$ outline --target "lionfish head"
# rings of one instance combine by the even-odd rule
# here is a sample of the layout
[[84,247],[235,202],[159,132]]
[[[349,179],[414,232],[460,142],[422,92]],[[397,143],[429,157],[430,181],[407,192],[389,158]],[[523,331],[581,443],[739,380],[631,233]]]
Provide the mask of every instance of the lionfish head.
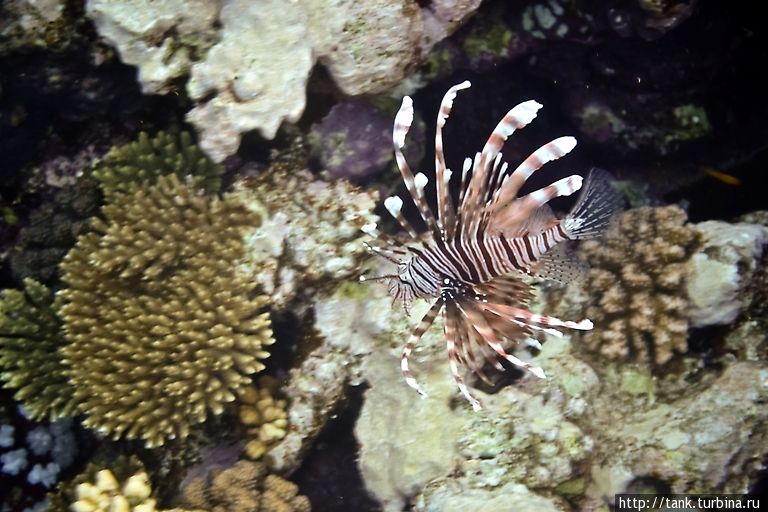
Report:
[[[416,296],[414,285],[410,280],[407,271],[407,261],[402,257],[406,254],[397,250],[390,250],[368,243],[364,243],[366,249],[373,254],[389,261],[397,265],[396,273],[390,273],[374,277],[362,276],[359,278],[361,282],[378,281],[386,281],[389,295],[393,298],[393,307],[399,299],[406,314],[410,315],[410,307],[413,300]],[[364,226],[363,231],[372,236],[380,236],[375,225]]]
[[393,297],[393,306],[400,299],[404,310],[410,317],[410,307],[412,302],[416,295],[414,285],[410,282],[405,270],[406,266],[405,262],[398,262],[398,274],[390,276],[387,283],[389,295]]

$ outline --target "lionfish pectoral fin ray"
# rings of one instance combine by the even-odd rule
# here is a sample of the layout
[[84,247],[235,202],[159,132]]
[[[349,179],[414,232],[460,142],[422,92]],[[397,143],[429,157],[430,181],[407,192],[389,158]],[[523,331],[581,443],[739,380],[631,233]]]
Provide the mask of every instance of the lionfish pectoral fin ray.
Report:
[[418,383],[409,368],[409,358],[415,346],[432,324],[445,303],[439,298],[431,307],[423,317],[419,324],[415,327],[410,336],[403,349],[401,360],[401,370],[407,384],[419,393],[423,397],[428,396]]
[[477,341],[475,337],[471,335],[465,323],[460,316],[456,315],[457,341],[457,354],[461,360],[469,369],[473,373],[488,386],[493,386],[492,382],[485,373],[482,368],[482,364],[477,361],[476,355],[473,349],[473,346],[476,342],[485,362],[486,360],[492,364],[497,364],[498,360],[491,354],[483,353],[484,345]]
[[481,311],[471,304],[466,302],[457,303],[459,309],[468,321],[477,334],[496,352],[498,356],[517,366],[527,370],[540,378],[545,378],[544,372],[541,368],[521,360],[513,355],[507,353],[498,340],[496,334],[485,318]]
[[604,170],[594,167],[590,172],[583,187],[582,192],[573,208],[563,221],[563,227],[572,239],[585,239],[597,237],[606,230],[615,214],[622,208],[623,202],[622,198],[612,185],[610,175]]
[[574,255],[570,253],[570,249],[566,242],[557,244],[543,255],[542,255],[532,269],[532,273],[537,276],[564,284],[582,280],[587,276],[588,270],[588,266]]
[[[474,411],[479,411],[482,407],[479,401],[472,396],[468,389],[460,372],[458,363],[460,358],[461,344],[462,340],[458,335],[456,306],[454,302],[448,302],[443,312],[444,324],[444,331],[450,370],[454,380],[463,396],[469,401],[472,406]],[[457,353],[457,344],[459,351]]]

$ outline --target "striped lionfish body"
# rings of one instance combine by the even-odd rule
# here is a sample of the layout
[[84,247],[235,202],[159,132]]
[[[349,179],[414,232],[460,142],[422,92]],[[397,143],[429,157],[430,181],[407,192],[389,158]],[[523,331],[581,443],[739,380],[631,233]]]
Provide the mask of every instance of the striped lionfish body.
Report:
[[575,147],[574,137],[561,137],[542,146],[511,172],[501,160],[501,149],[508,136],[532,122],[542,105],[532,100],[524,102],[511,109],[498,124],[479,153],[464,161],[456,207],[448,186],[453,173],[447,168],[443,152],[442,131],[457,92],[471,85],[466,81],[450,88],[443,98],[437,118],[435,149],[437,216],[433,213],[425,197],[426,176],[420,172],[414,176],[401,150],[413,119],[412,99],[405,97],[394,121],[393,137],[396,159],[406,186],[427,228],[420,236],[402,214],[403,201],[396,195],[385,200],[385,207],[410,236],[409,242],[402,243],[377,231],[374,225],[365,230],[380,243],[368,244],[369,250],[397,264],[397,273],[373,279],[388,279],[389,294],[401,301],[407,314],[414,298],[437,299],[412,332],[403,349],[401,368],[407,383],[421,395],[426,396],[409,369],[409,357],[416,344],[442,310],[450,370],[461,392],[477,411],[481,407],[464,382],[460,368],[466,367],[486,382],[490,382],[483,370],[486,361],[502,371],[501,358],[544,379],[543,370],[506,352],[505,346],[526,340],[536,330],[562,337],[557,328],[587,330],[593,327],[589,320],[573,322],[532,313],[525,308],[532,295],[529,285],[522,278],[524,274],[566,281],[579,271],[560,252],[551,250],[560,242],[597,236],[604,230],[619,203],[603,171],[593,170],[576,205],[564,219],[557,219],[546,203],[555,197],[570,195],[582,188],[583,178],[575,174],[519,198],[517,193],[532,173],[548,162],[560,158]]

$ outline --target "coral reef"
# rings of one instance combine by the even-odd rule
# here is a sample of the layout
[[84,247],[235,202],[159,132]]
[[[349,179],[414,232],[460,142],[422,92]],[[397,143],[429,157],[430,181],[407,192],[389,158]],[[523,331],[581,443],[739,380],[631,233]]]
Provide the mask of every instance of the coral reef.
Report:
[[306,82],[313,64],[312,39],[305,24],[305,15],[302,4],[268,0],[255,4],[246,0],[228,0],[222,3],[219,21],[222,27],[221,41],[208,52],[205,60],[193,65],[188,86],[189,95],[200,103],[187,114],[187,120],[198,129],[201,146],[212,159],[218,162],[237,151],[241,133],[258,128],[264,137],[272,139],[283,121],[296,122],[304,110]]
[[633,482],[644,478],[657,480],[660,487],[675,493],[700,493],[704,492],[745,493],[763,465],[758,454],[764,454],[768,434],[763,426],[766,416],[764,408],[756,406],[767,398],[765,379],[768,370],[763,363],[737,362],[730,365],[719,375],[688,389],[683,397],[626,414],[603,403],[594,409],[600,417],[597,422],[601,437],[598,443],[601,455],[595,458],[590,471],[592,482],[586,489],[587,502],[582,507],[591,511],[596,503],[612,503],[614,494],[626,491]]
[[5,386],[15,390],[14,398],[23,404],[29,416],[34,419],[55,418],[72,415],[76,409],[73,389],[65,376],[66,367],[62,362],[59,350],[63,343],[60,320],[53,307],[53,295],[47,287],[31,279],[26,279],[24,290],[5,289],[0,300],[0,376]]
[[480,1],[440,2],[421,9],[415,0],[380,0],[369,2],[318,0],[289,4],[273,0],[253,4],[244,0],[209,1],[200,0],[182,9],[178,1],[147,2],[142,0],[124,0],[117,2],[90,0],[87,9],[99,32],[117,47],[124,62],[139,66],[139,79],[145,92],[168,92],[173,80],[189,71],[188,94],[199,103],[188,114],[187,118],[199,131],[202,149],[217,163],[237,151],[242,133],[256,129],[266,138],[273,139],[281,122],[296,122],[305,109],[305,91],[310,72],[317,61],[328,69],[341,90],[348,95],[381,92],[398,85],[434,44],[454,31],[479,5]]
[[545,381],[521,380],[490,394],[474,389],[486,406],[482,415],[455,410],[445,374],[422,368],[418,378],[431,392],[425,401],[396,391],[397,365],[377,355],[370,368],[378,373],[365,373],[372,385],[355,431],[361,446],[361,470],[367,486],[386,510],[400,510],[406,500],[414,504],[414,510],[488,510],[487,503],[513,503],[522,510],[590,511],[606,510],[615,493],[626,492],[644,478],[674,492],[745,492],[762,466],[759,459],[768,438],[762,423],[766,415],[759,406],[766,396],[764,363],[736,362],[719,375],[714,371],[693,385],[682,380],[683,397],[678,393],[667,399],[653,398],[651,388],[658,383],[648,377],[643,393],[614,384],[615,379],[621,379],[622,368],[612,364],[601,368],[602,377],[578,357],[567,338],[550,340],[536,359],[551,377]]
[[246,257],[239,269],[242,275],[259,283],[262,290],[270,295],[273,307],[282,308],[299,295],[307,297],[322,289],[333,289],[337,282],[355,275],[362,261],[367,258],[363,245],[366,236],[359,230],[365,225],[379,219],[372,213],[376,203],[376,194],[357,189],[344,181],[329,182],[317,179],[309,172],[296,167],[293,163],[276,163],[272,168],[255,179],[237,184],[233,193],[244,204],[265,216],[263,222],[246,235]]
[[258,459],[277,442],[285,437],[288,426],[286,410],[286,401],[274,398],[278,391],[278,382],[272,378],[264,377],[259,379],[258,388],[254,387],[247,388],[239,395],[239,415],[241,422],[247,429],[246,433],[248,440],[244,449],[246,455],[253,460]]
[[137,141],[125,145],[112,148],[102,161],[98,163],[93,171],[93,176],[100,184],[107,201],[111,201],[116,194],[133,192],[141,183],[154,183],[160,175],[174,174],[182,181],[189,179],[193,187],[198,187],[211,195],[219,192],[224,169],[222,165],[211,162],[194,143],[189,132],[174,133],[161,131],[151,138],[146,132],[141,132]]
[[244,255],[244,230],[260,223],[261,218],[232,199],[205,198],[172,175],[159,177],[155,185],[143,185],[133,194],[120,195],[102,209],[105,221],[95,220],[92,232],[81,237],[62,263],[62,280],[69,286],[59,293],[62,304],[59,309],[68,343],[62,350],[81,410],[89,415],[84,423],[111,437],[142,438],[150,446],[160,445],[168,438],[185,438],[191,425],[204,421],[210,409],[215,415],[252,381],[249,375],[265,367],[260,360],[268,356],[264,348],[273,342],[267,314],[262,312],[268,298],[255,294],[256,284],[236,275],[235,268]]
[[201,132],[201,145],[216,162],[237,151],[241,133],[257,128],[265,138],[272,139],[283,121],[296,122],[304,110],[306,82],[316,59],[331,72],[337,85],[346,93],[352,95],[383,91],[399,83],[419,57],[418,49],[423,29],[419,6],[411,0],[365,2],[334,2],[323,0],[288,5],[278,1],[263,2],[256,6],[244,0],[227,0],[221,10],[222,40],[209,51],[206,60],[193,66],[188,88],[191,97],[202,102],[188,114],[188,119]]
[[227,512],[237,510],[259,512],[309,512],[311,507],[307,497],[298,494],[298,486],[275,475],[268,474],[265,465],[242,460],[228,469],[215,469],[206,477],[198,477],[187,484],[182,491],[182,501],[185,506],[204,509],[213,512]]
[[688,271],[687,262],[697,247],[699,236],[695,228],[685,224],[686,216],[684,211],[674,206],[658,208],[644,207],[625,212],[620,218],[616,229],[597,241],[588,241],[581,245],[582,255],[591,267],[587,281],[586,292],[592,299],[592,304],[587,310],[587,315],[597,327],[583,336],[585,348],[609,358],[638,360],[653,365],[666,363],[677,353],[687,352],[688,313],[689,303],[685,290]]

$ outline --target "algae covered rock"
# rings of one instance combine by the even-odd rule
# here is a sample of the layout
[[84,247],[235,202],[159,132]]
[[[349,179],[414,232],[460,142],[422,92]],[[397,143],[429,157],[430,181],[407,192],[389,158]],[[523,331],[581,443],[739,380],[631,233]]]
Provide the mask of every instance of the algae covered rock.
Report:
[[751,300],[750,293],[745,293],[756,274],[758,263],[768,241],[768,228],[755,224],[739,223],[733,224],[717,221],[697,223],[696,228],[702,235],[702,248],[692,258],[689,264],[691,277],[687,283],[687,291],[691,301],[691,322],[694,327],[729,324],[744,310]]
[[230,199],[207,198],[198,194],[174,175],[159,177],[155,185],[142,185],[132,194],[122,194],[102,209],[105,220],[95,220],[92,233],[82,236],[62,264],[63,281],[69,286],[60,292],[60,311],[68,343],[62,350],[81,410],[88,415],[84,423],[111,437],[143,438],[149,447],[160,445],[168,438],[186,438],[191,425],[204,421],[210,412],[217,414],[251,382],[250,374],[264,369],[265,347],[273,342],[268,315],[263,311],[268,299],[255,293],[256,284],[237,275],[234,269],[245,254],[244,230],[260,223],[261,218]]

